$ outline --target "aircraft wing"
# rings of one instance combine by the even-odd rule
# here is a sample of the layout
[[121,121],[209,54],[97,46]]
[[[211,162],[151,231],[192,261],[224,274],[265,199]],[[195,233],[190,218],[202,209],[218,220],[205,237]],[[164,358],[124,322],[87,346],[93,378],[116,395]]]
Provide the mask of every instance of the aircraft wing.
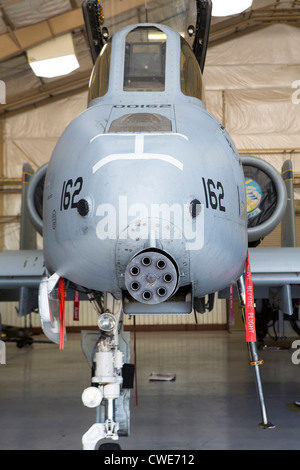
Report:
[[18,250],[4,251],[0,252],[0,289],[11,289],[23,286],[33,288],[38,288],[44,269],[45,271],[43,254],[42,250]]
[[293,299],[300,299],[300,248],[294,247],[287,248],[283,247],[281,248],[261,248],[249,250],[249,254],[254,288],[254,295],[256,299],[268,299],[275,309],[279,309],[284,313],[291,316],[294,312]]
[[271,287],[280,286],[287,284],[300,285],[300,248],[296,247],[285,248],[259,248],[249,249],[249,254],[253,281],[255,286],[267,286]]
[[44,270],[45,271],[43,254],[42,250],[11,250],[0,252],[0,301],[19,301],[20,297],[20,288],[38,289]]
[[[284,314],[293,315],[293,299],[300,299],[300,248],[296,247],[281,247],[277,248],[249,248],[249,254],[255,299],[268,299],[274,308],[281,310]],[[229,298],[229,287],[217,293],[219,298]],[[234,296],[237,297],[237,293],[234,286]]]

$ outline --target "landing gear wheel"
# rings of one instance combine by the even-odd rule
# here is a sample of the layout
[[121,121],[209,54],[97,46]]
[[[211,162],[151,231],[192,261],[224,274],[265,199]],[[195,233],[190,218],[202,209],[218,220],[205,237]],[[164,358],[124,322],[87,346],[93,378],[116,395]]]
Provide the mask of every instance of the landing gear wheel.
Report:
[[98,450],[104,451],[111,450],[121,450],[121,448],[119,444],[110,442],[108,443],[104,443],[99,446]]

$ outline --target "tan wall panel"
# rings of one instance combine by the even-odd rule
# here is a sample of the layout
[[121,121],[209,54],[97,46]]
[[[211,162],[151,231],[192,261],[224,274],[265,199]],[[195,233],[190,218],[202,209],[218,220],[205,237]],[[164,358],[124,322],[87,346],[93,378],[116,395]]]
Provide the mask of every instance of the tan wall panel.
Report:
[[[281,245],[281,223],[280,223],[271,234],[268,235],[263,241],[260,246],[263,247],[280,247]],[[296,228],[297,242],[297,246],[300,246],[300,214],[296,214]]]
[[[86,301],[80,302],[79,321],[73,321],[73,302],[66,302],[66,327],[84,327],[89,326],[93,327],[97,325],[97,314],[90,303]],[[145,315],[136,316],[136,325],[192,325],[196,324],[194,314],[192,313],[189,315]],[[204,315],[197,314],[197,320],[199,325],[214,324],[226,324],[227,319],[226,310],[226,301],[222,300],[216,300],[215,306],[212,312],[205,313]],[[24,327],[24,318],[17,317],[16,309],[19,303],[13,302],[5,303],[0,301],[0,311],[3,324],[7,324],[13,326]],[[38,314],[32,314],[31,319],[32,327],[41,327],[40,319]],[[133,319],[131,319],[126,314],[124,324],[133,326]],[[29,326],[29,320],[27,317],[27,322]]]

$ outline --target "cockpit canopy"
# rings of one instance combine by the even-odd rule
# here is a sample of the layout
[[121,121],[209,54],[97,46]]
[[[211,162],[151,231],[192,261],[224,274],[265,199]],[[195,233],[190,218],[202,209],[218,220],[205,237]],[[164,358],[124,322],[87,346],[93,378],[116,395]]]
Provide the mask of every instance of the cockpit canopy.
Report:
[[[167,34],[155,26],[146,26],[142,25],[133,29],[127,34],[125,42],[124,65],[124,71],[122,77],[122,81],[121,90],[126,93],[135,92],[162,92],[166,91],[167,78],[179,82],[179,74],[180,72],[180,86],[183,94],[200,99],[202,99],[202,77],[200,67],[192,50],[184,38],[180,37],[180,69],[177,77],[170,71],[168,77],[168,71],[166,65],[167,44],[168,40]],[[108,92],[109,86],[109,76],[112,48],[112,43],[110,40],[103,48],[95,63],[90,82],[88,101],[104,96]]]

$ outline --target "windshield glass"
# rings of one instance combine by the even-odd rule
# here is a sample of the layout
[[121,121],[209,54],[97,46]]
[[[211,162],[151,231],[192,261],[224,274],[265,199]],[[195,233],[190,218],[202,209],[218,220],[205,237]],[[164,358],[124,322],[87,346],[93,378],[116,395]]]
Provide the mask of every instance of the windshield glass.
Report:
[[200,67],[194,54],[187,42],[181,36],[181,90],[185,95],[194,97],[202,99],[202,93],[203,87],[202,76],[201,72]]
[[93,70],[90,81],[89,87],[88,98],[88,102],[96,98],[104,96],[107,93],[109,84],[110,56],[111,58],[111,41],[109,41],[103,48],[96,61]]
[[129,33],[126,38],[124,72],[124,91],[149,91],[153,92],[158,91],[164,91],[165,87],[165,66],[166,44],[166,35],[160,30],[154,27],[138,27]]

